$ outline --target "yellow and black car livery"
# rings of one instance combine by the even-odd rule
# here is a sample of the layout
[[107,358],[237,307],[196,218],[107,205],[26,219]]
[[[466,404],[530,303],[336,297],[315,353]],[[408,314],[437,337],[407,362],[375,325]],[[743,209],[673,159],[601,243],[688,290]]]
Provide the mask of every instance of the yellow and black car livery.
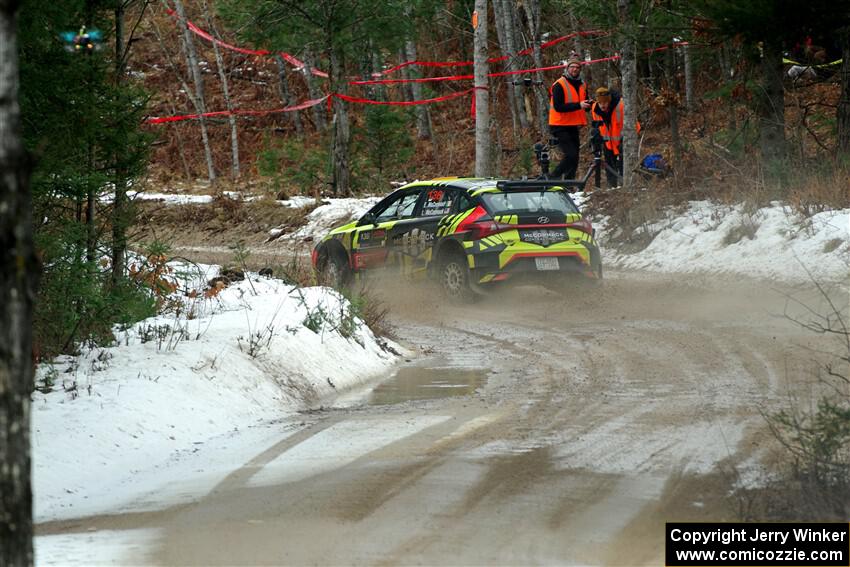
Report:
[[598,281],[602,279],[602,262],[591,224],[584,218],[567,191],[567,182],[543,181],[515,181],[473,178],[440,178],[407,184],[384,198],[358,220],[334,229],[318,243],[313,252],[313,264],[322,282],[337,286],[345,285],[351,279],[378,269],[393,270],[413,278],[434,277],[450,299],[472,299],[476,293],[502,282],[536,282],[557,286],[583,279]]

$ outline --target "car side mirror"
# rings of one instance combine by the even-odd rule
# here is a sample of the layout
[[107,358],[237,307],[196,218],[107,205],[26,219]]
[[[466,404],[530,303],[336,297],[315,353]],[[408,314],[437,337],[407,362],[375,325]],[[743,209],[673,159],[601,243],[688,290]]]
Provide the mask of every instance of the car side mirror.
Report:
[[375,224],[376,216],[372,213],[367,211],[360,219],[357,224],[357,226],[362,226],[366,225]]

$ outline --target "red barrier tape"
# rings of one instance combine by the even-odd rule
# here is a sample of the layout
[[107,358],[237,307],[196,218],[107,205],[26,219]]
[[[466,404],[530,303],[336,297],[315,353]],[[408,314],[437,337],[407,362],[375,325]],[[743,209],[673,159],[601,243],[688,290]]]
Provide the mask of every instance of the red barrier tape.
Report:
[[[408,66],[414,65],[426,67],[447,67],[470,66],[474,65],[474,61],[446,62],[418,61],[408,61],[385,70],[381,72],[372,73],[373,77],[385,76]],[[608,32],[600,30],[591,30],[572,33],[541,44],[541,49],[550,47],[578,36],[601,36],[608,35]],[[487,63],[494,63],[507,60],[511,57],[505,54],[504,56],[489,58]],[[529,55],[533,52],[533,48],[527,48],[517,53],[517,56]],[[361,84],[352,81],[350,84]]]
[[244,110],[222,111],[209,112],[198,114],[192,114],[163,117],[155,117],[146,119],[143,123],[150,124],[158,124],[176,122],[204,117],[245,116],[259,116],[271,114],[289,112],[306,109],[321,103],[329,97],[325,96],[318,99],[309,100],[299,104],[288,107],[278,109],[262,110]]
[[[445,76],[410,79],[394,79],[366,80],[350,81],[349,85],[366,85],[389,84],[412,83],[438,82],[464,80],[474,79],[474,75],[453,75],[451,76]],[[518,70],[489,73],[487,77],[497,77],[547,71],[565,68],[567,66],[559,64],[558,65]],[[687,42],[674,42],[673,44],[659,47],[646,49],[646,53],[661,51],[671,48],[690,45]],[[601,62],[614,61],[620,59],[619,55],[618,55],[587,61],[582,61],[583,65],[595,64]],[[450,66],[441,64],[433,66]],[[465,65],[465,63],[460,63],[457,65]]]
[[[226,49],[236,52],[249,55],[262,56],[280,55],[285,60],[294,66],[297,70],[301,70],[305,68],[306,64],[290,54],[285,52],[272,52],[268,50],[256,50],[239,47],[225,42],[213,36],[208,32],[202,29],[192,22],[186,19],[186,24],[189,30],[197,35]],[[313,75],[325,78],[328,77],[327,73],[313,68],[309,69]],[[178,18],[174,10],[169,9],[167,13],[173,17]]]
[[[341,94],[333,93],[322,98],[309,100],[299,104],[279,109],[261,110],[254,111],[250,110],[217,111],[198,114],[191,114],[163,117],[155,117],[145,120],[145,124],[161,124],[196,119],[203,117],[248,116],[257,116],[301,110],[317,105],[327,100],[329,107],[334,97],[351,103],[396,106],[411,106],[445,101],[461,97],[474,92],[479,89],[487,90],[487,87],[473,87],[468,89],[443,96],[433,98],[410,101],[384,101],[368,99]],[[473,97],[473,110],[474,108],[474,95]]]
[[[226,49],[243,54],[262,56],[279,55],[298,70],[304,69],[307,64],[286,52],[274,52],[267,50],[256,50],[235,46],[220,40],[187,19],[186,24],[189,30],[197,35]],[[447,67],[470,66],[475,63],[471,61],[451,62],[407,61],[380,72],[372,73],[373,77],[385,76],[408,66],[414,65],[426,67]],[[604,36],[610,33],[602,30],[591,30],[572,33],[540,44],[541,49],[550,47],[578,36],[586,37],[591,36]],[[493,63],[508,60],[511,56],[506,55],[498,57],[489,58],[487,63]],[[327,79],[328,74],[315,68],[310,68],[311,74]],[[534,51],[531,47],[517,53],[517,56],[528,55]],[[380,84],[363,81],[353,81],[348,84]],[[421,81],[421,79],[409,79],[405,80],[398,80],[395,82],[408,82]],[[177,18],[176,12],[170,9],[166,12],[173,17]],[[458,80],[456,79],[438,79],[442,80]]]

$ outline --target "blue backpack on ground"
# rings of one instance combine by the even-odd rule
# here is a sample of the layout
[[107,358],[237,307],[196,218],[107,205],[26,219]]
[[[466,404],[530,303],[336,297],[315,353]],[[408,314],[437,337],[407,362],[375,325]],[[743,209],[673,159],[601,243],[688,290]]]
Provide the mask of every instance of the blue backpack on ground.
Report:
[[661,154],[649,154],[642,159],[640,166],[642,171],[663,177],[668,173],[668,167],[665,160]]
[[668,171],[667,163],[661,154],[650,154],[640,161],[640,167],[641,171],[662,177],[666,176]]

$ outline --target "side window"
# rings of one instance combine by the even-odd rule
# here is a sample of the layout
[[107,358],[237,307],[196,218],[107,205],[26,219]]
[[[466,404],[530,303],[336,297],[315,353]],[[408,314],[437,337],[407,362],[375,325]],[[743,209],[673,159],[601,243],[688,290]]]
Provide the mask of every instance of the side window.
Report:
[[399,196],[388,204],[384,210],[380,211],[376,214],[376,223],[397,219],[408,218],[412,215],[419,196],[419,192],[415,191],[408,193],[404,193]]
[[457,206],[454,212],[463,212],[473,207],[473,203],[471,199],[466,192],[461,192],[458,196],[457,202]]
[[424,201],[420,215],[421,217],[442,216],[450,213],[457,196],[456,192],[452,190],[443,188],[426,188]]

